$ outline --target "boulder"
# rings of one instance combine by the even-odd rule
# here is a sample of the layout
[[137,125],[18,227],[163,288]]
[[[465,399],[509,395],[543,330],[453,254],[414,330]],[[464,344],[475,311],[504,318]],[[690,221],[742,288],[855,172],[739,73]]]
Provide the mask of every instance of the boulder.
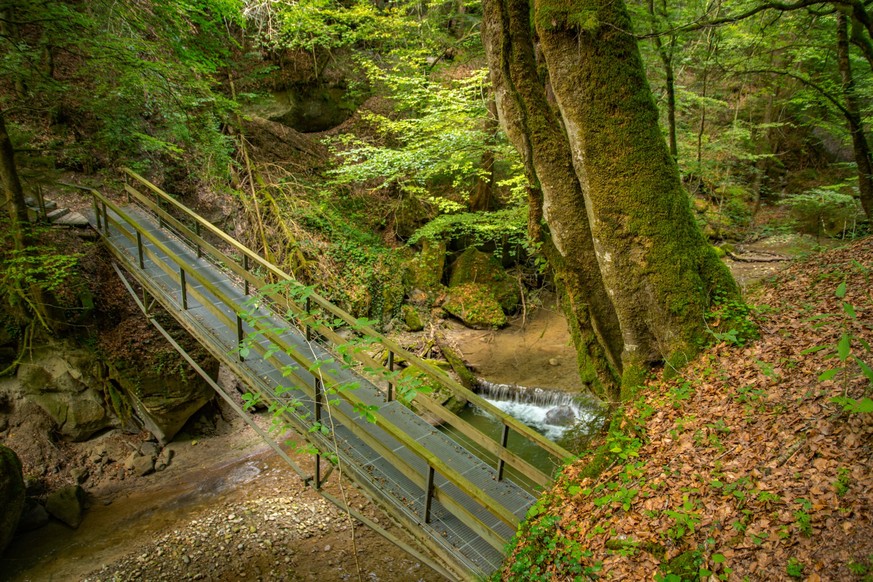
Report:
[[61,435],[72,441],[84,441],[96,432],[113,425],[115,421],[105,410],[102,390],[97,389],[101,384],[94,374],[95,366],[94,355],[65,343],[57,342],[35,350],[32,355],[19,365],[17,377],[24,397],[35,403],[51,417]]
[[504,312],[489,288],[480,284],[470,282],[455,286],[449,289],[447,300],[443,305],[444,310],[462,321],[466,326],[476,329],[488,329],[504,326],[507,322]]
[[520,303],[520,293],[517,282],[509,276],[496,259],[490,254],[482,252],[473,247],[464,251],[453,263],[449,283],[450,288],[469,283],[475,283],[488,289],[506,314],[514,311]]
[[44,506],[34,499],[27,499],[24,510],[21,515],[16,532],[21,533],[36,530],[46,525],[49,521],[49,515]]
[[[183,369],[173,366],[153,366],[138,368],[120,364],[109,367],[107,381],[109,385],[121,388],[144,426],[157,440],[162,446],[169,442],[188,420],[192,416],[214,396],[212,389],[197,375],[190,375]],[[212,377],[216,377],[218,364],[215,360],[201,364]]]
[[547,411],[544,421],[547,423],[554,426],[571,426],[576,420],[576,416],[573,410],[570,406],[557,406]]
[[402,307],[402,314],[404,322],[411,332],[421,331],[424,327],[421,317],[417,310],[412,306],[405,303]]
[[71,485],[56,490],[49,495],[46,500],[46,510],[50,515],[63,522],[71,527],[76,528],[80,525],[82,518],[84,495],[84,490],[78,485]]
[[7,547],[15,532],[25,504],[25,488],[21,463],[14,451],[0,444],[0,554]]
[[423,239],[421,252],[412,263],[410,269],[411,287],[415,290],[411,293],[422,292],[431,300],[442,292],[444,288],[442,284],[443,272],[445,268],[446,254],[446,243],[442,241],[433,241],[429,239]]

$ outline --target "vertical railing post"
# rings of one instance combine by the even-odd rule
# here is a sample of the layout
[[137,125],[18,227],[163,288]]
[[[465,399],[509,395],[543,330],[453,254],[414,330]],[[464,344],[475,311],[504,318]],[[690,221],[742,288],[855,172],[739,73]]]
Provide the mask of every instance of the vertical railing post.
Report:
[[96,219],[96,223],[98,231],[102,229],[102,225],[101,212],[98,203],[97,196],[92,192],[92,200],[95,217]]
[[109,226],[107,206],[105,202],[102,203],[103,217],[103,224],[104,232],[107,237],[109,236]]
[[243,322],[240,314],[237,314],[236,320],[237,328],[237,333],[238,345],[240,349],[239,354],[239,359],[242,363],[245,359],[242,353],[243,333]]
[[[388,369],[389,373],[394,371],[394,354],[393,350],[389,350],[388,357]],[[390,379],[388,383],[387,397],[387,401],[390,402],[393,400],[394,384]]]
[[180,270],[181,298],[181,301],[183,310],[187,310],[188,308],[187,294],[186,281],[186,273],[184,268],[181,264],[179,268]]
[[[248,274],[249,268],[249,258],[247,254],[243,254],[243,268]],[[244,281],[245,295],[249,295],[250,291],[249,282],[247,278],[245,278]]]
[[315,458],[315,472],[314,476],[315,488],[318,491],[321,487],[320,464],[321,458],[320,454],[316,451]]
[[[509,426],[504,423],[502,427],[501,443],[501,447],[505,450],[508,442]],[[503,479],[503,475],[505,466],[505,462],[501,457],[498,461],[497,470],[497,480],[500,481]]]
[[[304,321],[305,333],[305,338],[307,342],[311,341],[312,337],[311,331],[311,327],[308,322]],[[311,300],[308,296],[305,301],[305,311],[304,316],[307,320],[310,316],[311,306]]]
[[430,523],[432,501],[434,488],[434,476],[435,472],[433,467],[429,465],[426,485],[425,490],[424,520],[425,524]]
[[315,379],[315,422],[318,423],[321,421],[322,403],[322,398],[323,386],[320,377],[316,376]]
[[136,233],[137,241],[137,245],[138,261],[140,269],[144,269],[144,253],[142,239],[142,234],[138,229]]
[[[195,220],[195,232],[198,238],[202,238],[201,235],[200,222]],[[196,243],[196,247],[197,257],[200,258],[202,257],[202,249],[200,245],[198,240]]]

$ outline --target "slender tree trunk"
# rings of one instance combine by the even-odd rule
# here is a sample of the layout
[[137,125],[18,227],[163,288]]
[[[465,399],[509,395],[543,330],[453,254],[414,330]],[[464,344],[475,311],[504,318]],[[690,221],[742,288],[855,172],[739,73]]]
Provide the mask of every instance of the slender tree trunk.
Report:
[[658,31],[656,10],[655,9],[654,0],[649,0],[648,7],[651,20],[651,30],[653,34],[653,42],[664,67],[665,75],[665,86],[667,101],[668,141],[670,153],[674,160],[678,160],[678,153],[676,123],[676,105],[674,72],[672,59],[675,42],[675,36],[671,37],[670,50],[665,46]]
[[545,88],[539,77],[531,33],[530,6],[527,0],[486,0],[483,4],[483,34],[500,120],[509,138],[521,154],[530,184],[530,232],[533,239],[542,243],[542,248],[553,270],[577,353],[581,378],[598,394],[612,399],[617,398],[621,368],[622,337],[615,311],[602,280],[589,225],[582,187],[575,173],[567,138],[554,111],[547,101]]
[[496,134],[499,128],[498,115],[494,98],[493,91],[488,91],[487,100],[488,116],[485,123],[485,130],[487,134],[485,149],[480,163],[482,174],[477,180],[474,192],[470,200],[469,207],[472,212],[490,210],[494,204],[495,163],[494,150]]
[[846,113],[853,144],[854,155],[857,167],[859,186],[859,195],[863,209],[869,218],[873,218],[873,160],[864,130],[849,57],[848,19],[844,12],[837,11],[837,42],[838,64],[842,82],[842,91],[844,96]]
[[661,135],[657,113],[625,5],[619,0],[578,0],[570,5],[560,0],[537,0],[534,18],[548,72],[572,152],[573,167],[583,192],[598,264],[621,326],[623,386],[637,385],[651,363],[684,364],[704,340],[704,315],[715,292],[739,298],[738,289],[730,274],[703,237],[695,221],[676,166]]

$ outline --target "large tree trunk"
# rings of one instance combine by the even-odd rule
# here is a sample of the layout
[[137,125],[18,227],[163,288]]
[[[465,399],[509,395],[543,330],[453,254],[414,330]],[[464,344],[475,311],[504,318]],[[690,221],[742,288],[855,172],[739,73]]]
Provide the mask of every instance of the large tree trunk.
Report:
[[16,249],[21,251],[27,244],[27,236],[29,228],[29,222],[23,189],[17,171],[14,158],[14,149],[6,129],[4,115],[0,109],[0,178],[2,182],[8,214],[12,229],[12,233]]
[[[579,0],[571,5],[558,0],[537,0],[534,18],[548,72],[572,152],[573,167],[583,191],[598,264],[619,320],[623,342],[622,364],[624,385],[636,385],[652,362],[684,363],[704,341],[704,315],[716,290],[729,297],[740,296],[734,280],[700,232],[679,179],[679,173],[660,132],[657,113],[624,3],[619,0]],[[561,214],[568,215],[568,206],[562,206]]]
[[582,188],[575,173],[567,138],[553,109],[548,103],[544,86],[537,74],[527,0],[487,0],[483,5],[483,39],[486,47],[500,120],[511,140],[522,156],[530,184],[530,229],[532,238],[539,241],[554,272],[577,352],[581,379],[600,395],[612,399],[618,396],[621,363],[622,341],[617,317],[601,277],[588,222]]
[[854,155],[857,167],[859,186],[859,195],[862,206],[869,219],[873,219],[873,160],[865,134],[849,58],[848,18],[842,10],[837,12],[837,43],[838,65],[842,83],[842,90],[845,101],[845,115],[848,121],[852,139]]

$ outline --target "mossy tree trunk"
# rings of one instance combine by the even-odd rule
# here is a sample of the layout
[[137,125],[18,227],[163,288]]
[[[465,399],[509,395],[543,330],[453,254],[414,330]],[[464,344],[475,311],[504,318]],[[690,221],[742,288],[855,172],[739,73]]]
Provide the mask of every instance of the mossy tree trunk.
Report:
[[844,114],[847,119],[852,139],[854,156],[856,161],[859,185],[859,195],[862,206],[869,219],[873,219],[873,159],[866,136],[860,112],[860,106],[855,86],[849,55],[849,45],[848,18],[844,10],[838,10],[837,15],[837,48],[838,64],[842,85],[841,89],[845,100]]
[[[578,298],[584,300],[601,353],[614,364],[611,369],[622,374],[622,384],[635,385],[651,364],[662,361],[680,362],[694,353],[703,340],[704,314],[716,289],[728,297],[738,297],[737,285],[698,229],[674,162],[660,132],[656,110],[624,3],[611,0],[537,0],[533,12],[547,77],[558,108],[555,116],[537,75],[528,0],[485,0],[483,33],[503,122],[509,136],[527,162],[534,186],[542,193],[541,208],[555,250],[549,258],[568,292],[583,284],[587,292]],[[588,346],[576,343],[580,353]],[[533,195],[532,208],[540,201]]]
[[529,5],[527,0],[490,0],[483,5],[484,17],[483,39],[486,46],[500,119],[510,139],[521,154],[531,187],[529,193],[531,211],[529,229],[533,239],[542,243],[543,250],[553,269],[577,353],[581,378],[603,397],[615,398],[618,394],[621,365],[622,339],[617,317],[601,276],[587,217],[582,187],[574,171],[569,145],[556,113],[547,100],[546,90],[537,73],[534,45],[530,33]]
[[17,250],[21,250],[27,246],[27,233],[29,229],[29,223],[24,193],[18,174],[14,156],[14,149],[6,128],[3,112],[0,109],[0,180],[2,184],[14,242]]

